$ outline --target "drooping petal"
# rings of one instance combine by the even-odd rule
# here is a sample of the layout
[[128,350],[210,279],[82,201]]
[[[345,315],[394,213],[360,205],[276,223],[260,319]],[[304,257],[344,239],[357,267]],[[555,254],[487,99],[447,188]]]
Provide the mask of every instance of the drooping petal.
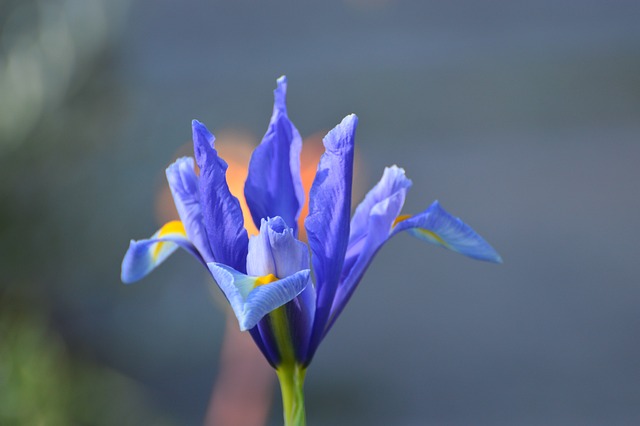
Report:
[[340,277],[348,243],[353,163],[353,155],[354,141],[357,119],[356,115],[349,115],[323,139],[326,151],[320,161],[315,179],[310,192],[309,215],[305,221],[305,225],[312,254],[312,262],[315,276],[317,297],[314,327],[309,348],[309,362],[324,333],[324,328],[328,318]]
[[155,233],[148,239],[136,241],[132,240],[123,260],[121,268],[121,279],[126,285],[137,281],[145,276],[160,264],[179,247],[182,247],[204,264],[206,264],[196,249],[187,237],[183,224],[179,221],[171,221],[166,224]]
[[248,276],[220,263],[209,263],[208,266],[216,281],[229,301],[243,331],[253,328],[265,315],[295,298],[309,284],[310,270],[304,270],[283,279],[278,280],[274,276],[260,277]]
[[297,221],[301,208],[304,203],[304,191],[302,185],[300,173],[300,155],[302,140],[298,131],[288,118],[286,106],[286,98],[287,80],[284,76],[277,79],[277,87],[274,91],[275,99],[273,113],[268,129],[261,143],[254,151],[250,161],[248,175],[245,186],[245,197],[253,218],[256,227],[260,227],[261,219],[270,217],[281,216],[288,226],[292,228],[297,236]]
[[401,210],[408,190],[412,183],[405,175],[404,170],[396,166],[385,168],[382,178],[366,196],[357,209],[351,221],[351,227],[349,244],[339,286],[335,296],[330,319],[325,330],[326,334],[352,295],[375,254],[390,236],[394,222]]
[[246,258],[248,243],[248,238],[239,201],[230,192],[226,180],[227,165],[218,155],[213,146],[214,138],[204,125],[196,120],[192,120],[194,149],[197,163],[200,169],[199,188],[203,219],[208,239],[214,259],[218,262],[226,264],[240,271],[244,271],[246,267]]
[[189,157],[184,157],[178,159],[166,169],[166,176],[173,196],[174,202],[189,239],[200,253],[207,263],[214,261],[203,220],[200,197],[198,177],[196,174],[194,166],[194,159]]
[[500,255],[480,236],[469,226],[443,209],[436,200],[429,208],[422,213],[401,221],[396,226],[393,231],[393,235],[405,230],[415,237],[439,246],[446,248],[475,259],[497,263],[503,263]]

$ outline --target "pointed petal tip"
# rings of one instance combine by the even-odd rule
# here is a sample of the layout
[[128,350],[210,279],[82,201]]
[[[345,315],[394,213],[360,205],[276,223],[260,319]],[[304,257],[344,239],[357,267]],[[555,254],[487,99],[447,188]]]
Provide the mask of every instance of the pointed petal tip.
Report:
[[141,248],[145,245],[138,241],[131,239],[127,252],[126,252],[121,264],[121,271],[120,278],[123,284],[129,285],[139,281],[147,275],[153,267],[149,268],[144,265],[145,261],[141,259],[141,253],[140,255]]
[[[487,242],[480,235],[476,234],[476,237],[480,239],[486,246],[485,252],[478,256],[469,256],[479,260],[497,264],[503,264],[503,260],[499,253]],[[438,199],[436,199],[429,208],[435,210],[449,214],[441,205]],[[459,218],[457,220],[464,224]]]
[[344,118],[341,123],[343,125],[351,127],[356,127],[358,123],[358,117],[355,113],[351,113],[345,117]]
[[193,118],[192,123],[192,131],[194,138],[194,139],[198,136],[204,136],[208,139],[211,134],[205,125],[201,122]]
[[277,86],[274,90],[274,112],[280,110],[286,114],[286,105],[287,83],[287,79],[284,75],[277,79]]
[[327,151],[340,151],[346,148],[353,149],[356,129],[359,120],[355,114],[351,114],[343,118],[343,120],[331,130],[329,132],[323,139],[323,143]]

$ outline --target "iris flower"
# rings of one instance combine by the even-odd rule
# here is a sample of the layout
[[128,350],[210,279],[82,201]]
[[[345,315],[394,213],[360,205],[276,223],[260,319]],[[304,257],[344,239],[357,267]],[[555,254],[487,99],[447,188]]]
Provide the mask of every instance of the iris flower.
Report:
[[148,239],[131,242],[122,264],[122,282],[131,283],[144,277],[179,247],[192,254],[209,272],[230,303],[242,330],[247,330],[271,366],[275,368],[281,384],[286,425],[305,425],[303,390],[305,372],[318,348],[351,297],[375,255],[388,239],[404,231],[425,241],[476,259],[498,263],[502,260],[493,248],[467,225],[443,209],[437,201],[416,215],[400,214],[411,183],[402,168],[392,166],[385,169],[380,180],[369,192],[351,215],[352,181],[355,135],[358,119],[354,114],[346,117],[322,139],[326,150],[319,162],[316,175],[309,193],[309,212],[304,222],[309,243],[298,241],[298,219],[306,197],[300,177],[301,136],[288,117],[286,105],[287,79],[282,77],[277,80],[273,113],[265,136],[253,153],[249,164],[244,196],[259,234],[249,239],[238,199],[231,194],[226,179],[227,163],[217,155],[214,137],[201,122],[194,120],[192,126],[195,160],[200,171],[198,175],[192,158],[180,158],[167,168],[166,175],[181,220],[167,223]]

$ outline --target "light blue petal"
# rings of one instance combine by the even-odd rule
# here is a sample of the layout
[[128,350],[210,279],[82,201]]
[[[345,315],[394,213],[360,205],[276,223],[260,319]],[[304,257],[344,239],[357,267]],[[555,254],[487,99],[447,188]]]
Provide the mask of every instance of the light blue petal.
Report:
[[258,278],[243,274],[225,265],[217,263],[209,263],[208,266],[214,278],[226,296],[239,322],[240,328],[244,331],[252,328],[268,313],[290,301],[302,292],[309,283],[310,270],[304,270],[288,277],[268,284],[256,286]]
[[428,209],[421,213],[399,223],[394,230],[394,234],[405,230],[415,237],[439,246],[446,248],[475,259],[497,263],[503,263],[500,255],[480,236],[474,230],[459,219],[453,216],[443,209],[436,200]]
[[317,301],[314,327],[309,348],[309,357],[312,357],[315,350],[322,339],[341,273],[348,242],[352,183],[354,138],[358,119],[355,115],[349,115],[324,138],[323,142],[326,150],[320,161],[314,181],[310,191],[309,214],[305,221],[305,225],[312,254],[312,261],[316,284]]
[[286,225],[283,219],[279,217],[275,217],[266,221],[266,233],[270,245],[276,272],[275,275],[279,277],[286,277],[304,269],[309,269],[309,254],[307,245],[301,242],[295,238],[293,230]]
[[309,255],[307,245],[295,239],[292,228],[287,227],[281,216],[267,219],[262,219],[259,235],[251,237],[249,243],[249,250],[247,258],[247,274],[255,276],[261,276],[272,274],[281,279],[304,269],[309,269]]
[[267,230],[267,222],[263,219],[260,227],[260,231],[258,235],[252,236],[249,240],[249,245],[247,259],[247,274],[254,276],[262,276],[272,274],[277,276],[275,264],[269,239]]
[[[349,242],[342,274],[343,278],[349,275],[351,269],[358,258],[363,247],[366,242],[370,227],[370,218],[372,210],[379,203],[396,194],[400,197],[398,206],[394,205],[397,210],[385,212],[386,215],[396,215],[384,227],[387,231],[387,236],[390,231],[391,225],[401,210],[408,190],[412,184],[411,180],[406,177],[404,169],[394,166],[385,168],[383,175],[379,182],[368,192],[364,199],[358,206],[351,220]],[[383,231],[381,235],[385,235]]]
[[[251,238],[249,244],[249,252],[247,258],[247,270],[250,275],[259,276],[273,274],[279,278],[283,278],[291,276],[302,270],[309,270],[309,255],[307,245],[295,239],[293,230],[287,226],[282,218],[276,217],[262,220],[259,235]],[[291,342],[295,349],[296,359],[305,360],[314,319],[315,307],[315,289],[313,285],[308,285],[298,296],[286,304],[286,314],[291,335]],[[274,355],[279,353],[274,338],[273,331],[269,325],[259,322],[256,328],[260,330],[266,353],[268,358],[274,366],[278,363],[278,356]]]
[[286,99],[287,79],[283,76],[277,80],[277,87],[274,92],[275,99],[273,113],[268,129],[260,145],[254,150],[249,165],[248,176],[245,185],[245,197],[255,223],[258,228],[262,219],[270,217],[281,216],[297,236],[297,221],[301,208],[304,203],[304,191],[302,185],[300,173],[300,155],[302,140],[298,131],[288,118],[286,106]]
[[403,169],[394,166],[385,169],[382,178],[367,195],[363,201],[358,207],[351,222],[351,234],[341,281],[335,297],[330,319],[325,330],[325,335],[337,318],[352,295],[373,258],[382,245],[387,241],[391,234],[393,223],[403,207],[407,191],[412,182],[405,175]]
[[214,138],[204,125],[196,120],[192,120],[194,149],[197,163],[200,169],[199,188],[203,219],[212,253],[215,260],[228,265],[243,272],[246,267],[246,258],[248,246],[248,238],[239,201],[230,192],[226,180],[227,165],[218,155],[213,146]]
[[210,262],[214,261],[203,220],[200,202],[200,198],[198,177],[195,171],[194,159],[189,157],[184,157],[178,159],[166,169],[166,176],[173,196],[174,202],[181,220],[185,227],[186,233],[189,239],[201,254],[205,261]]
[[181,247],[186,250],[204,264],[206,264],[196,249],[187,238],[182,225],[176,226],[179,221],[173,221],[165,225],[150,238],[148,239],[136,241],[132,240],[123,260],[121,267],[121,279],[126,285],[140,280],[158,266],[179,247]]

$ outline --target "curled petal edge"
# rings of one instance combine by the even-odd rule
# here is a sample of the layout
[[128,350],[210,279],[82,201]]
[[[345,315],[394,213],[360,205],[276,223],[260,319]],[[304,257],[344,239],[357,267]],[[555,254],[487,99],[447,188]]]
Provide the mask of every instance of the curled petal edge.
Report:
[[216,281],[228,300],[239,322],[241,331],[252,329],[267,314],[295,298],[306,288],[310,281],[310,270],[303,270],[283,279],[278,280],[274,277],[257,277],[249,276],[239,272],[228,266],[212,262],[207,265]]
[[192,243],[188,239],[182,222],[178,221],[171,221],[161,227],[151,238],[137,241],[132,240],[123,260],[121,268],[121,280],[126,284],[131,284],[141,279],[147,275],[180,247],[184,249],[191,254],[204,265],[204,261]]

